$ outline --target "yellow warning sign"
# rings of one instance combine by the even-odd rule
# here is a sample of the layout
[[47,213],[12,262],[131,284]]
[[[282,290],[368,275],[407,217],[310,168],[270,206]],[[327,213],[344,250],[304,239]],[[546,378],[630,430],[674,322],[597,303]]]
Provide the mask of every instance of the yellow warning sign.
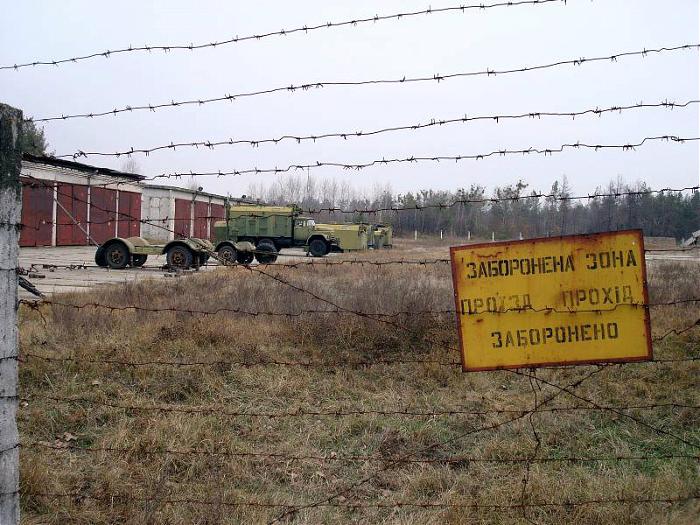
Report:
[[640,229],[624,231],[507,242],[487,243],[454,247],[450,250],[463,369],[467,371],[582,363],[649,360],[652,356],[643,239]]

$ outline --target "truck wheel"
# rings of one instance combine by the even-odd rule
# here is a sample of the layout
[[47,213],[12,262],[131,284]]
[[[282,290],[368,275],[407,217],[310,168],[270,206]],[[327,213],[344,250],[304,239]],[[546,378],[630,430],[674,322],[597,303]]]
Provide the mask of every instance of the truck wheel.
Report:
[[247,252],[239,251],[238,253],[237,251],[237,256],[236,261],[240,264],[248,265],[249,264],[253,262],[254,258],[254,254],[251,252]]
[[234,247],[230,245],[223,245],[218,251],[218,255],[225,265],[230,265],[237,261],[237,257],[238,253]]
[[255,255],[255,259],[261,264],[270,264],[274,263],[277,259],[277,251],[274,247],[266,243],[264,244],[258,244]]
[[167,265],[172,268],[187,269],[191,267],[193,262],[193,253],[188,247],[177,245],[170,248],[166,255]]
[[95,255],[95,263],[100,267],[107,267],[107,262],[105,256],[105,249],[103,245],[97,247],[97,249]]
[[273,241],[270,239],[265,238],[258,241],[256,247],[258,247],[266,245],[270,246],[276,249],[276,248]]
[[130,255],[126,246],[120,242],[114,242],[106,247],[104,251],[104,257],[108,266],[113,269],[122,269],[126,267],[130,259]]
[[145,263],[147,260],[148,255],[142,254],[137,254],[132,256],[132,263],[131,261],[132,266],[137,267],[142,267]]
[[309,251],[313,257],[320,257],[325,256],[328,252],[328,248],[326,242],[320,239],[313,239],[309,245]]

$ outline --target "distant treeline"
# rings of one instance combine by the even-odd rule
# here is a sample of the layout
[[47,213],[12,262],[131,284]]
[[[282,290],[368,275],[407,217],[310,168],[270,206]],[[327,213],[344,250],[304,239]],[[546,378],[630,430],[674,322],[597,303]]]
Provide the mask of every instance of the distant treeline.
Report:
[[[315,219],[331,222],[372,222],[393,224],[396,235],[429,234],[439,235],[441,231],[447,236],[489,238],[494,234],[497,239],[550,236],[634,228],[642,228],[646,236],[672,237],[681,240],[700,228],[700,192],[634,194],[654,189],[644,183],[628,184],[618,181],[598,190],[594,193],[614,195],[576,200],[565,199],[574,196],[566,179],[554,182],[547,193],[553,196],[548,198],[521,198],[535,194],[525,182],[495,188],[490,195],[484,186],[476,185],[455,191],[422,190],[414,193],[395,195],[388,186],[375,188],[370,192],[359,191],[345,182],[294,176],[280,179],[270,186],[257,185],[249,187],[249,195],[263,201],[284,204],[296,203],[305,209],[334,208],[353,210],[441,205],[446,207],[397,212],[355,213],[321,212]],[[491,199],[498,201],[449,205],[457,201]]]

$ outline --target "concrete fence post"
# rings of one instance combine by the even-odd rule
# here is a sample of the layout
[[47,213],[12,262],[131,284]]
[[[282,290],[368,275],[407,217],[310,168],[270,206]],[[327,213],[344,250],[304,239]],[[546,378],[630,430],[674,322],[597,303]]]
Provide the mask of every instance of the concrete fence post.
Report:
[[19,439],[16,420],[18,401],[18,340],[17,321],[18,299],[18,279],[19,225],[21,218],[21,189],[20,185],[21,155],[19,149],[22,124],[22,111],[0,103],[0,525],[19,525]]

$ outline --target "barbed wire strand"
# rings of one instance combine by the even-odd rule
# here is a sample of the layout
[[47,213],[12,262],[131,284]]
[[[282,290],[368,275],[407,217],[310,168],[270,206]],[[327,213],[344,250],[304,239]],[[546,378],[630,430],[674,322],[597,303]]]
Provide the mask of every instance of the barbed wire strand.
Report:
[[28,119],[37,122],[47,122],[83,118],[96,118],[110,115],[115,116],[121,113],[143,111],[154,112],[161,109],[192,105],[197,106],[221,102],[233,102],[240,99],[285,92],[289,93],[302,92],[329,87],[354,87],[372,85],[389,85],[434,82],[439,83],[449,79],[475,77],[488,77],[538,71],[567,66],[579,67],[583,64],[605,62],[616,64],[619,58],[646,57],[651,54],[664,54],[687,50],[700,50],[700,44],[686,44],[676,46],[621,52],[613,54],[588,58],[582,57],[551,62],[534,66],[521,66],[517,67],[460,72],[388,79],[370,79],[355,81],[324,81],[306,82],[252,91],[242,92],[215,97],[163,102],[154,104],[136,104],[107,110]]
[[617,462],[684,460],[700,461],[700,456],[691,454],[627,455],[579,456],[559,456],[530,458],[526,457],[479,457],[467,455],[458,455],[439,458],[430,457],[402,459],[390,456],[368,455],[338,455],[334,452],[323,455],[302,455],[279,452],[262,452],[235,450],[203,450],[199,448],[178,449],[136,446],[132,448],[107,446],[82,446],[57,440],[56,444],[45,441],[32,441],[14,446],[26,449],[45,449],[56,452],[128,455],[138,456],[161,455],[192,456],[216,456],[265,460],[330,463],[382,462],[396,460],[400,463],[411,464],[461,464],[476,463],[499,464],[521,464],[530,461],[534,463],[594,463]]
[[549,118],[574,118],[589,115],[594,115],[600,117],[605,114],[614,112],[621,114],[632,110],[666,108],[670,109],[681,108],[687,108],[700,103],[700,100],[693,99],[682,103],[664,101],[657,103],[640,103],[623,106],[612,106],[602,109],[598,107],[569,112],[539,111],[520,113],[473,116],[464,115],[460,117],[445,119],[433,119],[429,121],[411,125],[397,125],[371,130],[366,132],[360,131],[323,133],[308,135],[282,135],[276,138],[248,139],[228,139],[216,141],[210,140],[183,142],[173,142],[148,148],[131,148],[126,150],[114,152],[94,151],[78,151],[68,154],[55,155],[55,158],[85,158],[93,156],[114,157],[137,154],[149,155],[154,152],[190,148],[201,149],[199,148],[213,149],[223,146],[249,145],[255,148],[265,144],[278,144],[285,141],[300,143],[311,141],[315,142],[327,139],[338,139],[347,140],[353,138],[370,137],[389,133],[424,130],[430,128],[484,121],[499,123],[503,121],[524,119],[537,120]]
[[[192,505],[232,507],[253,507],[275,509],[294,508],[290,513],[295,513],[303,509],[322,507],[354,509],[381,508],[419,508],[425,510],[436,509],[457,508],[474,510],[507,511],[517,510],[523,507],[523,503],[499,504],[424,502],[417,501],[371,502],[354,502],[350,503],[329,501],[316,504],[273,503],[248,500],[229,500],[221,499],[211,500],[195,498],[178,498],[146,497],[129,494],[107,494],[103,495],[89,494],[83,491],[71,493],[56,493],[29,491],[25,495],[53,499],[73,499],[77,501],[88,499],[106,502],[122,501],[126,503],[133,502],[155,502],[161,505]],[[700,499],[700,495],[681,495],[667,498],[606,498],[583,500],[568,500],[560,502],[531,502],[524,505],[529,508],[572,507],[591,505],[607,505],[618,504],[622,505],[673,504],[683,503]],[[276,519],[268,523],[276,523],[280,519]],[[285,517],[290,514],[284,513]]]
[[208,48],[215,48],[248,41],[257,41],[276,36],[286,36],[298,33],[307,34],[314,31],[349,26],[354,27],[359,25],[391,20],[398,20],[425,15],[448,13],[458,14],[471,10],[483,11],[489,9],[503,7],[531,6],[555,3],[566,5],[566,0],[515,0],[486,4],[478,4],[453,6],[438,8],[429,7],[425,9],[365,17],[336,22],[328,22],[243,36],[235,36],[225,40],[195,44],[191,43],[187,44],[129,46],[124,48],[95,52],[84,55],[61,59],[41,60],[17,64],[0,66],[0,70],[18,70],[23,68],[41,66],[57,66],[68,63],[75,63],[101,57],[108,58],[114,55],[132,53],[160,51],[167,53],[178,50],[191,51]]
[[[226,360],[218,359],[214,360],[172,361],[155,360],[139,361],[111,358],[104,359],[42,355],[24,351],[20,356],[11,356],[6,359],[16,359],[28,361],[34,359],[52,362],[99,364],[134,367],[149,366],[194,367],[240,367],[245,368],[275,366],[286,367],[319,368],[357,367],[364,368],[373,366],[412,365],[432,365],[452,367],[461,367],[462,363],[458,361],[448,361],[436,359],[423,359],[397,358],[391,359],[381,358],[369,360],[308,361],[289,361],[277,359],[253,360],[240,359],[236,360]],[[693,363],[700,361],[700,356],[692,357],[657,359],[624,363],[608,363],[612,366],[647,365],[666,364]],[[582,365],[569,365],[553,367],[540,367],[538,368],[557,370],[578,368]]]
[[[699,141],[700,137],[681,137],[673,135],[647,136],[637,141],[623,144],[591,144],[579,142],[573,143],[566,143],[559,146],[516,149],[500,149],[482,153],[453,155],[425,156],[416,156],[374,159],[363,163],[349,163],[333,161],[317,161],[306,164],[291,164],[282,168],[250,168],[227,171],[193,172],[181,172],[165,173],[145,178],[144,182],[163,178],[202,177],[215,177],[274,174],[281,174],[323,168],[338,168],[349,171],[360,171],[368,168],[393,164],[437,163],[449,161],[455,163],[472,160],[477,161],[495,157],[541,155],[550,156],[570,150],[586,150],[595,152],[616,150],[625,151],[634,151],[650,143],[663,142],[681,144]],[[392,207],[391,212],[401,209]],[[446,207],[438,205],[439,209]]]
[[[528,416],[531,412],[528,408],[516,409],[471,410],[458,408],[421,410],[413,408],[407,408],[391,410],[348,408],[342,409],[316,410],[299,408],[294,410],[267,412],[248,410],[228,410],[222,406],[196,407],[198,406],[125,404],[83,397],[71,397],[43,394],[32,394],[32,397],[21,397],[20,401],[30,403],[36,400],[43,400],[61,404],[82,404],[122,410],[129,412],[151,412],[208,415],[216,415],[229,418],[261,418],[266,419],[307,418],[330,417],[335,418],[364,416],[368,415],[392,417],[431,418],[451,416],[479,416],[512,414],[519,415],[524,413]],[[538,412],[563,413],[585,411],[609,411],[624,414],[623,410],[635,410],[644,411],[662,409],[700,410],[700,406],[671,402],[636,405],[611,406],[605,405],[577,406],[560,406],[548,408],[539,408]],[[699,445],[692,445],[699,449]],[[8,396],[14,399],[17,396]]]

